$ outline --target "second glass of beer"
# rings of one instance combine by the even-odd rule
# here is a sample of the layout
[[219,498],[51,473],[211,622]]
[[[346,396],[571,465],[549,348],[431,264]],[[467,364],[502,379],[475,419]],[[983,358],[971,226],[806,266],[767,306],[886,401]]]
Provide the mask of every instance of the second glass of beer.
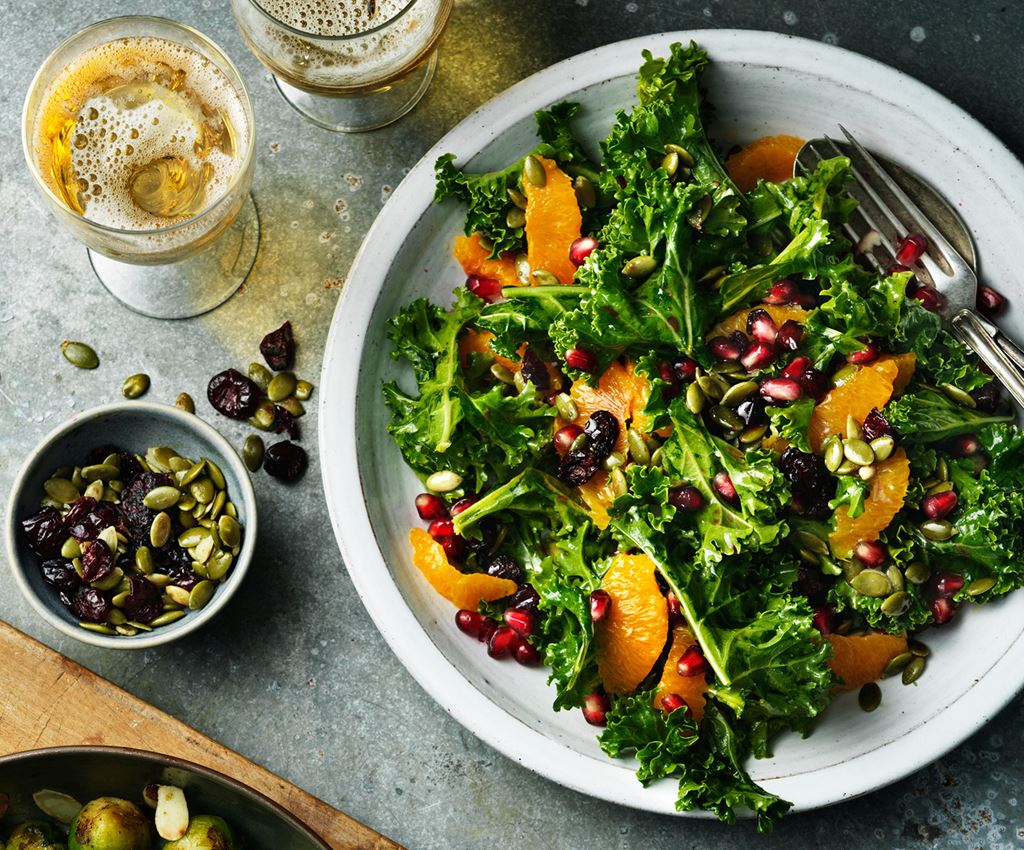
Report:
[[428,89],[437,66],[437,44],[451,14],[453,0],[232,0],[232,7],[244,38],[259,60],[273,73],[277,86],[290,105],[318,126],[341,133],[373,130],[393,122],[412,109]]

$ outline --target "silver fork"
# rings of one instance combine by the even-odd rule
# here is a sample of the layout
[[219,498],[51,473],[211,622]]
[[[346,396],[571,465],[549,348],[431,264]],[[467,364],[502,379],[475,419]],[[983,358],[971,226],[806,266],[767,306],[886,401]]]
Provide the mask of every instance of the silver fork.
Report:
[[[846,227],[849,234],[862,245],[873,239],[895,262],[897,252],[892,235],[919,232],[926,237],[929,245],[917,264],[944,297],[944,314],[949,317],[955,334],[976,352],[1022,408],[1024,408],[1024,353],[993,323],[979,315],[976,310],[978,279],[974,271],[929,218],[864,147],[845,128],[839,125],[856,155],[851,157],[851,172],[857,182],[850,192],[860,205],[857,216],[869,229],[861,232],[850,220]],[[830,149],[826,156],[816,148],[817,140],[803,146],[819,160],[834,156],[849,156],[827,135],[822,143]],[[903,209],[903,217],[881,196],[872,181],[877,182]],[[863,253],[876,268],[882,268],[870,245]]]

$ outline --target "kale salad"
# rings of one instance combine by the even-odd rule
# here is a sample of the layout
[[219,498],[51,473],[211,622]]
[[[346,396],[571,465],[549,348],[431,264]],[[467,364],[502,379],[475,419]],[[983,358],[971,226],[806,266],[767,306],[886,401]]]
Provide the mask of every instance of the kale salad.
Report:
[[416,299],[388,322],[393,356],[411,365],[412,380],[384,385],[393,440],[426,487],[415,503],[424,526],[410,531],[412,560],[432,586],[456,606],[455,624],[493,656],[547,667],[556,710],[580,710],[610,757],[635,756],[639,781],[678,780],[678,809],[707,809],[726,821],[751,811],[766,831],[790,806],[748,777],[747,758],[769,756],[773,738],[785,729],[809,735],[817,717],[844,690],[857,689],[864,710],[879,707],[878,678],[897,675],[908,685],[927,672],[922,633],[960,617],[967,602],[987,603],[1024,584],[1024,438],[993,380],[955,337],[940,312],[941,296],[915,278],[913,265],[928,245],[912,233],[898,247],[898,263],[881,273],[864,262],[841,228],[856,206],[846,190],[851,162],[838,156],[791,180],[795,139],[762,139],[724,161],[704,131],[708,110],[700,84],[709,57],[696,45],[675,45],[665,59],[643,54],[637,106],[619,113],[596,158],[572,132],[579,105],[561,102],[536,115],[539,144],[500,172],[468,173],[449,155],[437,161],[437,201],[467,205],[465,234],[455,238],[455,255],[466,273],[449,306]]

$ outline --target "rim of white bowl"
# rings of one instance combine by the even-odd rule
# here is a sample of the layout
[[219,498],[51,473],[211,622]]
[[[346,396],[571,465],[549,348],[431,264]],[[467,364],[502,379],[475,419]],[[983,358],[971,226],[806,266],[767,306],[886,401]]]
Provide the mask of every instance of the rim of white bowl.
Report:
[[[258,526],[256,497],[248,471],[235,449],[213,426],[197,416],[173,406],[143,401],[126,401],[109,403],[78,412],[48,433],[34,448],[23,463],[13,483],[7,511],[6,544],[10,570],[21,593],[39,615],[55,629],[81,642],[106,649],[140,650],[168,644],[197,630],[216,616],[229,602],[241,584],[250,566],[255,547]],[[29,476],[45,453],[64,436],[74,431],[87,421],[99,417],[120,413],[147,414],[176,420],[183,428],[196,432],[216,449],[220,456],[227,461],[239,482],[241,501],[246,509],[243,546],[231,569],[229,579],[220,586],[207,606],[172,624],[128,638],[91,632],[58,616],[44,604],[30,584],[18,552],[16,539],[19,532],[16,495],[21,493]]]
[[[352,487],[351,474],[359,469],[356,447],[358,369],[328,373],[334,358],[362,364],[365,336],[374,306],[405,236],[433,201],[433,162],[442,153],[455,152],[460,162],[528,115],[593,84],[636,72],[642,49],[662,54],[672,42],[695,40],[717,61],[758,65],[809,74],[863,91],[878,92],[912,112],[954,124],[963,149],[985,149],[990,172],[999,174],[1002,189],[1024,199],[1024,169],[1003,143],[975,119],[930,87],[883,63],[842,48],[780,33],[726,29],[674,31],[643,36],[599,47],[557,63],[517,83],[467,116],[425,154],[394,192],[365,237],[347,278],[359,280],[359,288],[346,286],[336,308],[325,349],[319,410],[322,475],[330,516],[346,567],[367,611],[398,658],[433,699],[473,734],[515,761],[557,783],[607,801],[664,814],[678,814],[664,798],[660,800],[637,782],[627,764],[587,756],[534,730],[477,690],[439,650],[410,608],[389,573],[368,516],[361,485]],[[957,746],[998,712],[1024,686],[1024,634],[958,700],[925,720],[911,733],[841,764],[763,779],[793,803],[793,812],[814,809],[869,793],[901,779]],[[699,811],[680,814],[711,818],[710,813]],[[944,724],[939,735],[934,725],[940,717]]]

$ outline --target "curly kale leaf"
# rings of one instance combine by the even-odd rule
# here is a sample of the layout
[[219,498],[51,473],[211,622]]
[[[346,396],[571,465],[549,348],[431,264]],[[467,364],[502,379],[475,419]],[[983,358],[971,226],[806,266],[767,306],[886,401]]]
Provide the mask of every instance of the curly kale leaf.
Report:
[[948,329],[941,316],[926,309],[916,300],[908,299],[898,325],[890,331],[889,342],[897,353],[914,352],[916,356],[916,370],[934,384],[950,383],[966,391],[977,389],[987,384],[992,379],[977,367],[977,359]]
[[814,398],[806,397],[784,407],[769,407],[766,411],[771,424],[771,432],[774,436],[784,439],[807,454],[811,452],[808,435],[808,430],[815,403]]
[[883,412],[900,437],[909,443],[920,444],[941,441],[954,436],[977,431],[982,426],[1013,420],[1012,414],[987,413],[959,405],[950,400],[943,392],[924,385],[919,385],[887,405]]

